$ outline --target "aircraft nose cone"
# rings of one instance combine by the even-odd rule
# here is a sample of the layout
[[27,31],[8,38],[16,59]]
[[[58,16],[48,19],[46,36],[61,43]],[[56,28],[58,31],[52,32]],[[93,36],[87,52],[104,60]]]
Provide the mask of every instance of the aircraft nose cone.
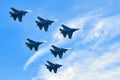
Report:
[[60,65],[60,67],[62,66],[64,65]]
[[75,29],[72,31],[76,31],[80,29]]
[[47,21],[51,24],[56,21],[49,20]]
[[23,15],[24,15],[29,12],[25,11],[21,13],[23,13]]
[[51,22],[55,22],[57,21],[53,21]]
[[80,29],[76,29],[74,30],[78,30]]
[[45,43],[47,41],[42,41],[40,42],[38,43],[40,44]]
[[24,14],[28,13],[28,11],[25,11]]
[[39,44],[45,43],[43,42],[39,42]]

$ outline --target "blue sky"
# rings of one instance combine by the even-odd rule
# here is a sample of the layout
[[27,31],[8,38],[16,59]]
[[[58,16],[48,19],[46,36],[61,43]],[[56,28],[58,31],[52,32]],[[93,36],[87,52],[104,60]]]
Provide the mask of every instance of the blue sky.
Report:
[[[1,13],[0,17],[1,21],[0,32],[0,46],[1,44],[0,53],[0,80],[42,80],[77,80],[75,79],[82,80],[120,80],[120,58],[119,60],[120,52],[120,9],[119,11],[120,5],[120,0],[98,0],[100,1],[92,0],[50,0],[37,0],[33,1],[27,0],[18,0],[20,1],[12,0],[5,0],[0,2],[0,13]],[[26,10],[30,10],[33,12],[26,14],[23,18],[23,22],[13,21],[9,14],[9,12],[11,7],[14,7],[18,9]],[[35,22],[37,19],[37,15],[47,19],[58,20],[54,23],[49,27],[49,31],[45,32],[44,30],[40,31]],[[61,26],[61,24],[65,24],[71,27],[79,28],[80,30],[73,35],[73,39],[64,38],[60,33],[59,29]],[[68,48],[72,48],[64,54],[63,59],[55,58],[51,55],[49,50],[52,44],[61,47]],[[31,51],[26,47],[25,43],[27,38],[30,38],[37,41],[41,41],[45,40],[47,42],[39,46],[39,52]],[[48,71],[44,65],[47,60],[65,65],[59,69],[57,74],[51,73]]]

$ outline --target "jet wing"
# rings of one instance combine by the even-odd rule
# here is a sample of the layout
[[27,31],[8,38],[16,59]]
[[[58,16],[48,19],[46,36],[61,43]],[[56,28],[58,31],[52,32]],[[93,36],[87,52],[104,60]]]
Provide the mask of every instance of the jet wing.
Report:
[[30,43],[33,43],[36,42],[30,39],[27,39]]
[[36,17],[42,22],[46,22],[46,20],[40,17]]
[[55,74],[56,72],[57,74],[57,67],[56,67],[53,69]]
[[59,58],[62,58],[63,54],[63,52],[61,53],[59,53]]
[[19,15],[18,18],[21,23],[22,19],[23,15]]
[[62,33],[64,37],[66,37],[66,33]]
[[73,32],[69,32],[68,35],[69,39],[73,38],[72,37]]
[[35,46],[34,47],[35,51],[38,51],[38,45],[37,45]]
[[16,8],[11,8],[15,13],[19,13],[19,10],[15,9]]
[[47,24],[43,26],[45,31],[48,31],[48,24]]
[[61,25],[65,30],[70,29],[70,28],[63,24],[64,25]]

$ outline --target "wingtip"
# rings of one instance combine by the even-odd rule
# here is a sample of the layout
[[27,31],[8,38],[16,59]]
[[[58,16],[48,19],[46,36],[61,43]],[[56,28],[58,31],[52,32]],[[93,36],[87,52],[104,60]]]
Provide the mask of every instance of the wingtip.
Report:
[[62,57],[58,57],[61,59],[62,59]]
[[46,33],[48,30],[45,30]]
[[37,51],[39,50],[34,50]]

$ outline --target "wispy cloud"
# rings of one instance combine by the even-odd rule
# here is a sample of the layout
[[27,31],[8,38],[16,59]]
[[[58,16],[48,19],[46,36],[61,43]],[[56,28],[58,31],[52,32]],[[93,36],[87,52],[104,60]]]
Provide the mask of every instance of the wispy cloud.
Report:
[[[32,80],[42,80],[40,79],[47,80],[60,80],[58,79],[67,80],[65,79],[73,80],[78,79],[87,80],[91,79],[94,80],[98,79],[107,80],[119,80],[120,76],[119,78],[120,71],[119,73],[120,69],[118,65],[117,67],[116,64],[120,64],[119,58],[120,54],[119,51],[120,53],[120,48],[118,49],[116,49],[110,52],[108,51],[109,52],[104,52],[104,54],[100,56],[94,56],[96,55],[93,55],[97,53],[92,53],[89,51],[80,50],[76,52],[74,52],[69,56],[68,57],[66,60],[63,60],[63,64],[65,64],[65,68],[63,65],[63,67],[60,71],[59,69],[57,74],[51,73],[44,68],[46,67],[40,67],[40,71],[38,72],[37,76],[33,77]],[[84,55],[83,59],[81,56],[83,56]],[[81,54],[79,53],[83,53],[83,55]],[[86,55],[88,54],[89,56]]]
[[97,46],[105,41],[108,41],[120,34],[119,29],[120,22],[119,24],[120,19],[120,15],[115,15],[117,16],[112,16],[107,18],[101,19],[96,23],[94,28],[88,32],[88,34],[83,41],[86,43],[87,42],[96,40],[96,42],[93,47],[94,50],[96,47]]
[[37,59],[37,57],[39,57],[46,53],[48,48],[50,47],[46,47],[44,48],[43,48],[38,51],[30,57],[27,61],[24,66],[24,70],[26,70],[29,65]]
[[[77,18],[75,21],[76,22],[72,21],[72,23],[66,23],[68,24],[75,27],[79,25],[81,25],[81,30],[82,28],[81,34],[82,38],[83,41],[80,42],[76,40],[76,44],[83,43],[85,44],[83,45],[87,47],[81,50],[79,47],[81,45],[75,45],[75,48],[68,57],[63,60],[62,60],[62,64],[64,64],[64,65],[60,70],[59,69],[57,74],[51,73],[46,69],[44,68],[46,67],[41,66],[40,69],[35,77],[32,78],[32,80],[42,80],[40,79],[47,80],[60,80],[58,79],[67,80],[77,80],[75,79],[84,80],[119,80],[120,78],[120,62],[119,58],[120,54],[120,49],[119,42],[113,41],[114,42],[107,44],[109,45],[104,45],[105,44],[109,41],[111,40],[118,35],[120,35],[120,26],[119,28],[120,22],[120,15],[115,15],[117,16],[112,16],[104,18],[103,17],[98,19],[99,20],[94,20],[95,16],[91,17],[82,18],[83,20]],[[85,24],[89,23],[89,21],[93,24],[91,28],[86,28],[85,30]],[[77,36],[78,34],[74,37],[78,40],[79,40],[80,37]],[[103,50],[99,56],[98,52],[102,51],[100,49],[102,48]],[[90,42],[94,43],[92,44],[88,43]],[[103,45],[104,46],[97,46],[99,45]],[[93,50],[88,50],[92,48]],[[56,61],[61,63],[61,61]],[[61,39],[61,36],[60,38],[57,39]],[[90,21],[93,20],[93,22]],[[87,30],[87,34],[86,32]],[[89,48],[88,46],[89,44]],[[93,48],[94,46],[94,49]],[[96,49],[97,48],[99,49]]]

